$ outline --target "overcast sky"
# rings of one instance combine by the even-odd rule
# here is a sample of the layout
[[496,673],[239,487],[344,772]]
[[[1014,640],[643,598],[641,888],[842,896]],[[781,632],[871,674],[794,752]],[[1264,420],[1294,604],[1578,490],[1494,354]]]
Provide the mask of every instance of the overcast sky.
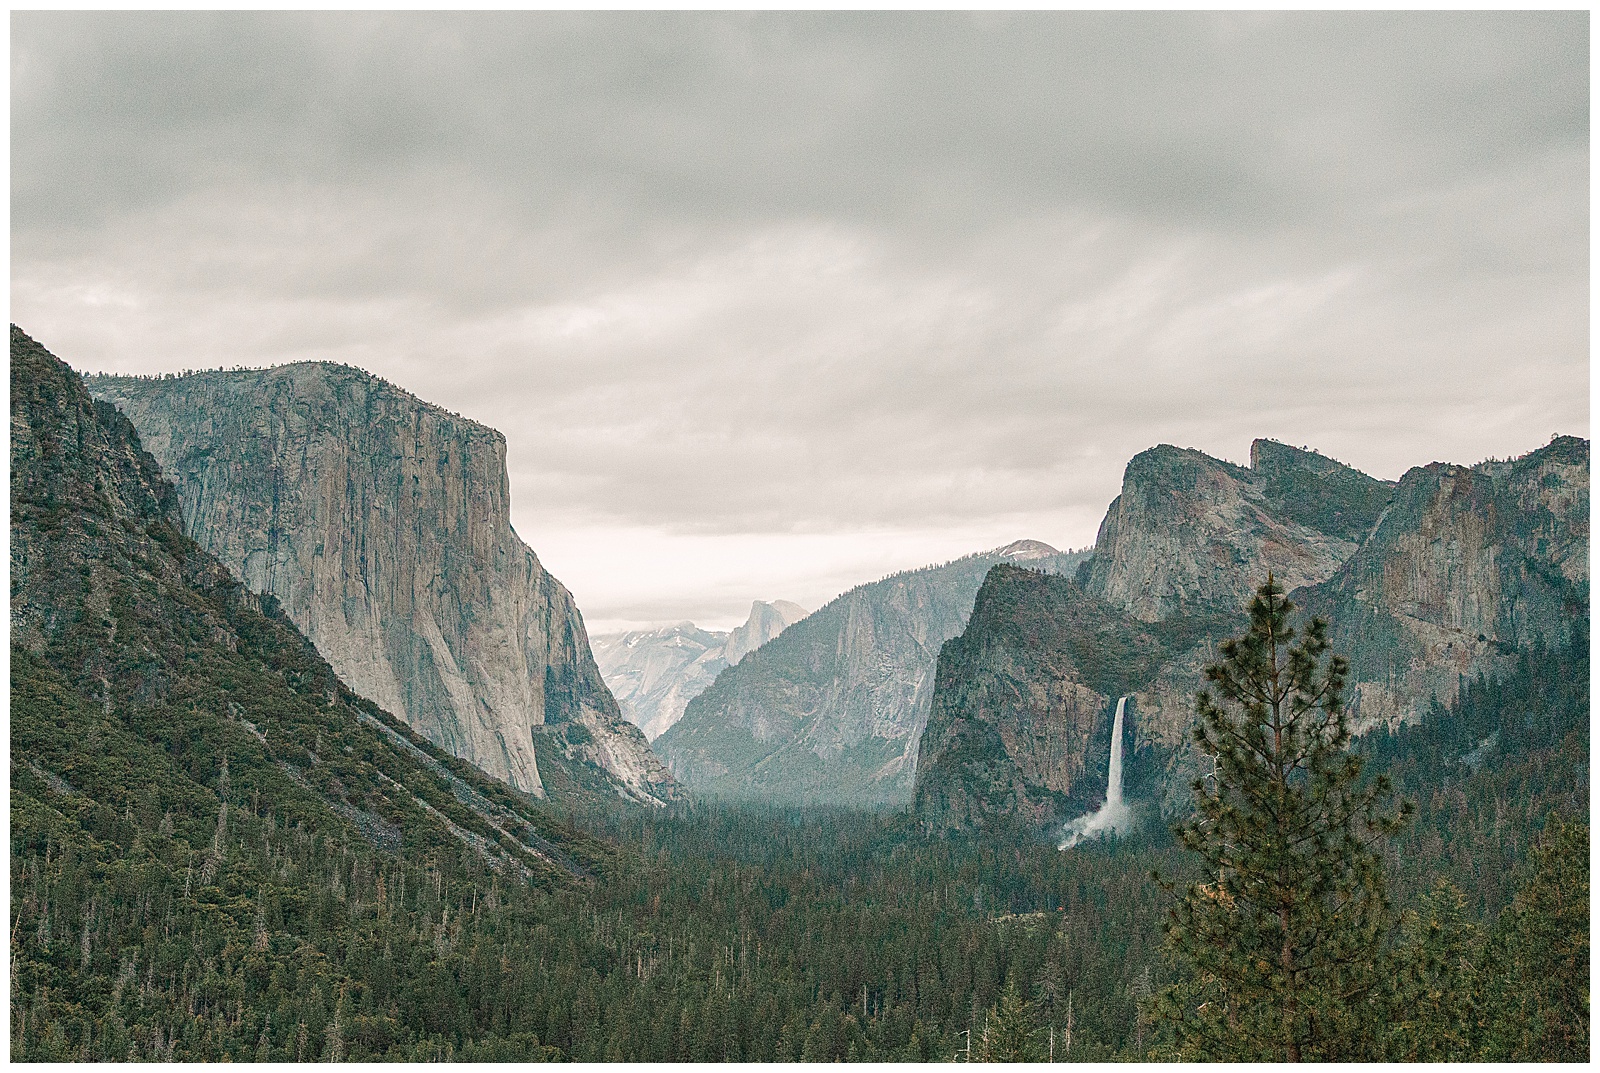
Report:
[[684,619],[726,629],[759,597],[818,606],[852,584],[1028,536],[1070,548],[1088,545],[1133,453],[1165,441],[1245,463],[1254,436],[1306,444],[1385,479],[1419,464],[1522,454],[1561,432],[1588,436],[1588,14],[1573,13],[1273,14],[13,14],[12,19],[12,319],[78,369],[131,372],[326,359],[354,364],[506,433],[516,529],[575,594],[592,631]]

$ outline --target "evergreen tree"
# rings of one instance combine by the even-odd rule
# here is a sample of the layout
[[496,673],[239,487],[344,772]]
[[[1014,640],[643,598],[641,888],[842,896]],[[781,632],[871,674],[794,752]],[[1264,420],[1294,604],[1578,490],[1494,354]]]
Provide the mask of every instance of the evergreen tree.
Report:
[[989,1008],[980,1039],[982,1044],[974,1047],[974,1056],[977,1060],[996,1062],[1019,1062],[1036,1061],[1041,1057],[1036,1040],[1037,1030],[1034,1007],[1022,997],[1014,979],[1008,981],[997,1004]]
[[1484,1042],[1479,1058],[1497,1061],[1587,1061],[1589,1057],[1589,825],[1552,816],[1532,856],[1532,875],[1496,923],[1486,947],[1483,981]]
[[1448,880],[1440,879],[1418,908],[1402,914],[1400,947],[1396,952],[1386,1029],[1385,1058],[1398,1061],[1464,1061],[1474,1057],[1475,1000],[1478,973],[1476,964],[1481,946],[1479,931],[1467,913],[1464,895]]
[[1347,1060],[1373,1056],[1377,1045],[1372,1019],[1379,954],[1390,917],[1377,841],[1398,830],[1411,810],[1408,803],[1395,808],[1386,779],[1362,784],[1360,756],[1346,750],[1351,736],[1341,699],[1348,664],[1328,651],[1325,622],[1315,618],[1301,633],[1289,623],[1293,606],[1270,574],[1249,605],[1249,632],[1218,646],[1222,659],[1204,670],[1216,690],[1197,694],[1195,737],[1199,750],[1214,761],[1214,775],[1195,781],[1196,816],[1175,828],[1181,842],[1205,860],[1205,878],[1190,884],[1163,924],[1169,951],[1189,973],[1183,984],[1167,991],[1157,1013],[1174,1028],[1180,1054],[1207,1059]]

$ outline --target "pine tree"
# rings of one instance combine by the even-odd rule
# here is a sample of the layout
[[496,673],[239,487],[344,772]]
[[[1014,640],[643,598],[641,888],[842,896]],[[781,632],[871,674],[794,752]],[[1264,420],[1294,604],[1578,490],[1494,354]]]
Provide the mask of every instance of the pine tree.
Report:
[[1482,976],[1483,995],[1480,1008],[1484,1044],[1478,1057],[1493,1061],[1587,1061],[1589,1057],[1590,984],[1589,973],[1589,825],[1552,815],[1532,854],[1530,877],[1497,920],[1486,947]]
[[974,1047],[975,1056],[978,1060],[994,1062],[1025,1062],[1038,1060],[1041,1056],[1035,1039],[1037,1032],[1034,1007],[1022,997],[1014,979],[1009,979],[997,1004],[989,1009],[980,1038],[980,1043]]
[[1481,938],[1467,911],[1465,896],[1446,879],[1439,879],[1417,909],[1407,910],[1401,917],[1401,941],[1394,958],[1395,970],[1391,980],[1390,1011],[1385,1033],[1388,1038],[1385,1059],[1397,1061],[1460,1061],[1474,1058],[1475,996]]
[[1181,967],[1179,984],[1165,993],[1156,1013],[1173,1028],[1180,1054],[1206,1059],[1346,1060],[1374,1056],[1377,1043],[1374,1021],[1379,950],[1391,919],[1377,842],[1398,830],[1411,811],[1408,802],[1395,807],[1386,779],[1361,782],[1361,758],[1346,749],[1351,736],[1341,699],[1348,664],[1328,651],[1326,623],[1316,618],[1301,632],[1289,623],[1293,606],[1270,574],[1249,605],[1249,632],[1218,646],[1222,659],[1204,670],[1217,695],[1204,689],[1196,697],[1195,741],[1201,753],[1214,760],[1214,774],[1195,782],[1196,815],[1175,829],[1182,843],[1205,859],[1205,877],[1190,884],[1163,924],[1169,951]]

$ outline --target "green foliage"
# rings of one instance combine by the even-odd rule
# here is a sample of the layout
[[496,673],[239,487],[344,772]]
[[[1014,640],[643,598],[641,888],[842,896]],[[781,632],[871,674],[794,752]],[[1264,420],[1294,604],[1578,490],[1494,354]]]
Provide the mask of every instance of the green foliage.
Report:
[[1547,826],[1532,856],[1530,877],[1492,929],[1482,969],[1481,1015],[1483,1027],[1482,1058],[1494,1061],[1550,1061],[1583,1062],[1589,1060],[1590,981],[1589,904],[1589,825],[1555,818]]
[[1447,880],[1441,879],[1419,905],[1402,913],[1399,942],[1392,958],[1391,991],[1382,998],[1389,1015],[1382,1020],[1383,1054],[1388,1061],[1466,1061],[1475,1053],[1478,962],[1482,952],[1481,932],[1468,914],[1465,896]]
[[1345,661],[1327,653],[1326,624],[1313,619],[1299,641],[1282,588],[1270,576],[1251,602],[1249,632],[1218,647],[1223,661],[1206,668],[1206,679],[1217,687],[1220,703],[1205,689],[1197,695],[1196,743],[1216,764],[1213,778],[1195,782],[1196,816],[1176,828],[1181,841],[1203,858],[1205,881],[1191,883],[1165,924],[1168,946],[1189,976],[1184,987],[1168,993],[1160,1014],[1173,1025],[1181,1051],[1206,1059],[1351,1059],[1370,1055],[1370,1035],[1360,1022],[1380,980],[1377,956],[1389,920],[1381,858],[1374,844],[1400,827],[1407,809],[1390,807],[1390,788],[1384,778],[1361,783],[1362,757],[1346,750],[1351,735],[1341,704]]
[[974,1058],[981,1061],[996,1062],[1021,1062],[1036,1061],[1042,1058],[1037,1040],[1038,1030],[1032,1005],[1023,998],[1014,980],[1009,980],[997,1004],[989,1009],[978,1044],[974,1048]]
[[[172,815],[189,855],[155,873],[125,855],[135,840],[158,846],[165,809],[110,794],[118,785],[95,768],[71,769],[84,821],[21,760],[13,769],[14,1056],[126,1057],[130,1048],[198,1058],[323,1057],[343,986],[341,1034],[347,1060],[531,1060],[535,1055],[590,1060],[799,1060],[803,1057],[945,1062],[963,1051],[967,1028],[980,1049],[986,1011],[999,1011],[1008,981],[1032,1001],[1041,1052],[1053,1036],[1058,1061],[1139,1056],[1139,977],[1149,967],[1154,990],[1174,983],[1167,966],[1141,963],[1160,938],[1161,892],[1142,878],[1152,868],[1182,874],[1188,860],[1160,840],[1140,837],[1061,854],[1005,829],[979,840],[922,841],[904,817],[849,812],[737,809],[703,804],[650,812],[621,806],[575,819],[615,851],[594,885],[539,893],[443,851],[414,867],[372,853],[389,907],[379,914],[375,880],[330,866],[345,855],[282,824],[272,832],[241,803],[228,816],[234,842],[215,890],[183,900],[185,867],[212,845],[218,798],[198,792]],[[81,740],[98,705],[73,703],[46,683],[29,687]],[[269,866],[289,879],[266,885],[264,913],[251,886],[228,877]],[[141,753],[128,769],[146,771],[163,794],[184,784]],[[98,897],[89,972],[79,972],[85,905]],[[1507,814],[1501,837],[1531,843],[1522,811]],[[1475,797],[1492,773],[1461,768],[1464,794]],[[106,878],[83,877],[91,837],[107,847],[96,859]],[[265,916],[269,950],[253,951],[257,913]],[[47,954],[39,948],[41,906],[51,905]],[[1411,728],[1388,743],[1403,764]],[[248,765],[232,758],[229,777],[237,788]],[[1065,1043],[1069,999],[1075,1022],[1070,1052]],[[124,745],[109,742],[97,751],[115,759]],[[112,1004],[125,961],[134,965]],[[265,834],[274,857],[260,860]]]
[[1512,903],[1487,930],[1471,919],[1466,896],[1445,879],[1402,917],[1401,935],[1391,960],[1395,972],[1392,991],[1385,997],[1383,1025],[1385,1059],[1408,1061],[1587,1061],[1589,1053],[1588,825],[1552,816],[1538,839]]
[[[1585,1060],[1588,1055],[1588,826],[1561,818],[1587,809],[1588,664],[1586,623],[1578,623],[1572,646],[1523,650],[1505,677],[1466,682],[1451,708],[1436,705],[1420,725],[1368,736],[1353,755],[1343,752],[1313,763],[1315,739],[1289,751],[1307,758],[1299,785],[1308,799],[1320,791],[1332,798],[1322,815],[1352,820],[1353,839],[1325,859],[1345,871],[1320,883],[1363,912],[1325,921],[1324,930],[1351,959],[1301,991],[1299,1009],[1318,1019],[1322,1039],[1303,1041],[1301,1056],[1352,1056],[1386,1060]],[[1209,882],[1192,884],[1170,920],[1169,940],[1182,968],[1156,1003],[1166,1029],[1149,1056],[1168,1059],[1214,1056],[1279,1057],[1285,1055],[1283,1004],[1273,1005],[1274,953],[1281,959],[1284,929],[1251,919],[1226,866],[1252,837],[1270,836],[1276,824],[1244,822],[1253,801],[1257,816],[1301,815],[1306,801],[1274,794],[1273,779],[1230,797],[1226,790],[1254,756],[1258,775],[1281,742],[1268,743],[1271,690],[1240,688],[1282,666],[1280,681],[1299,679],[1302,697],[1322,696],[1323,740],[1340,742],[1345,736],[1329,719],[1343,669],[1333,657],[1319,670],[1326,645],[1313,623],[1298,659],[1276,660],[1263,639],[1224,647],[1225,664],[1209,676],[1259,730],[1234,733],[1209,697],[1200,702],[1203,741],[1217,760],[1217,788],[1198,787],[1199,814],[1182,832],[1186,845],[1201,844]],[[1378,812],[1386,778],[1360,781],[1362,761],[1422,800],[1415,822],[1388,841],[1396,812]],[[1282,636],[1264,590],[1252,610],[1253,635]],[[1382,901],[1387,877],[1408,906],[1388,928]]]
[[1359,542],[1366,536],[1393,495],[1393,486],[1313,452],[1306,452],[1269,441],[1258,441],[1255,447],[1261,462],[1259,471],[1265,496],[1281,516],[1316,530]]
[[1391,845],[1386,863],[1398,897],[1414,901],[1426,892],[1436,876],[1447,878],[1465,895],[1472,917],[1491,921],[1510,902],[1520,875],[1518,867],[1548,814],[1585,817],[1589,803],[1589,648],[1586,622],[1579,621],[1572,645],[1521,650],[1502,676],[1465,681],[1452,705],[1433,704],[1421,724],[1367,734],[1357,744],[1371,767],[1388,774],[1399,791],[1418,802],[1416,818]]

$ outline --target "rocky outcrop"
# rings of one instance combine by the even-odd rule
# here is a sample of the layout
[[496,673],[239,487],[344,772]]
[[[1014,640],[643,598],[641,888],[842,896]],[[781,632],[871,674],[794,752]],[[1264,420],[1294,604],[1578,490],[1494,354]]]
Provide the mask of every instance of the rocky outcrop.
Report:
[[511,530],[504,437],[351,367],[304,362],[262,371],[208,372],[156,379],[93,377],[90,390],[128,415],[144,443],[175,482],[188,532],[256,592],[270,593],[351,688],[402,718],[430,740],[520,789],[542,795],[539,749],[605,768],[623,793],[645,801],[672,794],[672,780],[635,727],[623,720],[593,661],[580,616],[570,595]]
[[1104,802],[1114,700],[1154,674],[1171,639],[1089,594],[1073,580],[1001,564],[990,571],[978,593],[967,630],[944,645],[938,660],[934,702],[920,744],[914,808],[928,830],[981,828],[1002,821],[1039,826],[1059,823]]
[[780,635],[788,626],[804,618],[808,613],[802,606],[789,601],[780,600],[775,602],[754,601],[749,615],[745,623],[731,631],[724,646],[723,658],[728,666],[737,665],[744,657]]
[[1252,447],[1252,468],[1247,470],[1196,451],[1162,445],[1136,455],[1126,467],[1121,494],[1113,501],[1101,526],[1085,587],[1108,603],[1152,623],[1178,613],[1213,612],[1242,606],[1270,569],[1288,589],[1317,583],[1331,576],[1350,555],[1387,500],[1391,486],[1314,453],[1259,439]]
[[754,601],[747,622],[730,632],[700,630],[690,621],[656,629],[595,636],[592,641],[596,662],[623,714],[653,741],[680,719],[689,701],[706,689],[723,669],[779,635],[787,626],[804,617],[807,611],[795,603],[780,600],[773,603]]
[[1386,512],[1364,544],[1336,575],[1321,585],[1290,595],[1306,612],[1329,619],[1334,649],[1348,656],[1352,669],[1348,705],[1360,728],[1418,720],[1432,698],[1450,704],[1462,679],[1502,672],[1514,651],[1537,644],[1565,644],[1589,607],[1589,443],[1575,437],[1561,437],[1521,458],[1466,467],[1437,463],[1404,474]]
[[[654,743],[676,775],[696,792],[742,800],[901,805],[910,801],[919,742],[933,696],[934,670],[940,646],[963,629],[980,584],[991,566],[1009,559],[1013,551],[997,549],[938,566],[899,574],[846,592],[718,676],[713,686],[689,702],[683,718]],[[1036,541],[1013,546],[1031,563],[1064,572],[1075,569],[1082,555],[1058,553]]]
[[[1111,703],[1113,690],[1129,693],[1136,790],[1169,814],[1185,808],[1199,766],[1190,737],[1194,697],[1219,640],[1242,632],[1246,601],[1270,570],[1286,585],[1303,618],[1318,614],[1330,621],[1332,647],[1352,663],[1346,701],[1359,729],[1417,719],[1434,698],[1449,703],[1462,677],[1501,671],[1511,653],[1537,643],[1566,643],[1588,611],[1588,442],[1564,436],[1523,458],[1468,467],[1437,464],[1414,469],[1392,486],[1313,453],[1258,439],[1249,471],[1192,452],[1162,446],[1135,457],[1101,528],[1101,540],[1075,587],[996,571],[965,633],[945,649],[919,771],[918,812],[928,828],[973,826],[990,816],[1011,815],[1047,822],[1068,805],[1086,811],[1096,802],[1071,800],[1085,769],[1060,755],[1061,743],[1082,734],[1086,708],[1064,700],[1074,686],[1092,689]],[[1123,661],[1128,673],[1099,685],[1065,623],[1117,620],[1126,620],[1111,635],[1154,637],[1153,654]],[[1053,703],[1062,725],[1039,729]]]

